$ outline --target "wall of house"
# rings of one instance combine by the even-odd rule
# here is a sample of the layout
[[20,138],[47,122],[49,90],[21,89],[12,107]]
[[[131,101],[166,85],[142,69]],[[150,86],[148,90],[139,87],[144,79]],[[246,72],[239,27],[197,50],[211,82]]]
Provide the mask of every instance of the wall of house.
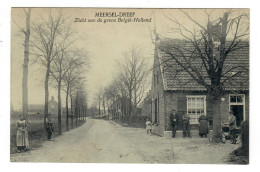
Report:
[[[182,130],[182,119],[183,115],[187,113],[187,100],[186,96],[195,95],[206,95],[205,92],[182,92],[172,91],[169,91],[165,92],[165,110],[166,118],[165,116],[166,121],[165,126],[166,131],[170,131],[171,129],[170,118],[170,114],[172,109],[175,109],[176,111],[177,117],[178,115],[177,128],[178,130]],[[207,114],[208,118],[212,119],[212,109],[210,104],[208,101],[207,96],[206,99],[206,104]],[[197,126],[193,126],[193,128],[197,128]]]
[[[195,95],[206,95],[206,113],[211,125],[212,125],[213,113],[212,106],[214,106],[214,104],[212,105],[209,101],[209,99],[205,92],[191,92],[164,91],[162,96],[159,97],[164,100],[163,104],[161,103],[160,102],[159,109],[160,113],[159,114],[159,125],[154,127],[153,131],[156,134],[163,136],[164,131],[170,131],[172,130],[170,120],[170,114],[172,109],[175,109],[179,120],[177,122],[177,130],[182,130],[182,117],[186,112],[187,114],[187,101],[186,96]],[[221,120],[224,122],[228,122],[229,104],[229,94],[225,94],[225,95],[221,97],[225,99],[221,103]],[[247,93],[242,93],[245,94],[245,115],[246,119],[249,119],[249,94]],[[197,129],[198,125],[193,125],[192,128]]]
[[[153,70],[152,87],[151,91],[152,107],[152,123],[153,123],[152,127],[152,131],[154,134],[161,135],[162,137],[164,130],[165,132],[165,118],[164,105],[165,101],[164,96],[164,92],[163,81],[161,73],[157,51],[155,49],[154,63]],[[155,121],[155,99],[159,100],[158,101],[158,105],[157,112],[158,122]]]

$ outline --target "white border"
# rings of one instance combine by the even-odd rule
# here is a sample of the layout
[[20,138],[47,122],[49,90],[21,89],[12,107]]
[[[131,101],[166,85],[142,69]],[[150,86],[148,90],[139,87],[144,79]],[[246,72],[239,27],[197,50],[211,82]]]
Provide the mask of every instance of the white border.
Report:
[[[0,129],[1,133],[1,170],[6,171],[52,171],[56,170],[63,171],[72,171],[81,170],[87,171],[91,170],[98,171],[131,171],[135,170],[142,171],[167,171],[171,170],[184,171],[198,170],[203,171],[252,171],[257,171],[257,167],[259,163],[258,158],[260,154],[259,149],[260,138],[258,132],[258,124],[260,120],[257,109],[258,104],[259,90],[258,83],[259,85],[259,54],[257,51],[259,48],[259,29],[259,6],[257,1],[225,0],[212,1],[204,0],[189,0],[175,1],[169,0],[165,1],[159,0],[147,0],[143,1],[139,0],[134,0],[122,2],[119,2],[115,0],[105,1],[98,1],[64,0],[60,1],[46,0],[37,1],[33,0],[12,0],[6,1],[2,0],[0,3],[0,43],[1,85],[0,93],[1,97]],[[211,165],[135,165],[113,164],[65,164],[25,163],[9,163],[9,136],[10,84],[10,15],[11,7],[29,7],[27,6],[34,7],[119,7],[166,8],[250,8],[251,21],[250,56],[250,122],[250,165],[246,166],[220,165],[216,167]],[[254,136],[258,134],[258,138]]]

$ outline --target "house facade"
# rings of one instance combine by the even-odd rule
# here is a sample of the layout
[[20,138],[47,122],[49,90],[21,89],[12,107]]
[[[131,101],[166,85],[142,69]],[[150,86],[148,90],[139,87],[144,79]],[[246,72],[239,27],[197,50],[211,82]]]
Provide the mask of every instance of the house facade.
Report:
[[[171,131],[170,114],[172,109],[176,110],[178,118],[177,125],[177,130],[182,130],[182,116],[187,113],[190,117],[191,129],[198,129],[198,119],[200,115],[206,115],[208,118],[211,126],[213,121],[213,108],[214,104],[212,105],[209,100],[209,96],[206,89],[195,81],[191,77],[187,72],[183,71],[181,67],[172,59],[161,51],[157,46],[164,42],[162,41],[157,43],[155,47],[151,95],[151,110],[153,127],[152,125],[152,132],[161,136],[169,135]],[[249,118],[249,70],[244,71],[239,73],[239,76],[232,78],[232,81],[225,83],[225,92],[221,98],[221,119],[224,123],[228,121],[228,111],[233,110],[236,117],[238,126],[245,120]],[[246,46],[229,54],[226,60],[226,64],[222,72],[233,76],[238,68],[237,65],[247,69],[249,68],[249,51]],[[189,42],[174,40],[167,40],[166,44],[175,44],[184,47],[190,51],[192,47]],[[193,63],[197,63],[195,59]]]

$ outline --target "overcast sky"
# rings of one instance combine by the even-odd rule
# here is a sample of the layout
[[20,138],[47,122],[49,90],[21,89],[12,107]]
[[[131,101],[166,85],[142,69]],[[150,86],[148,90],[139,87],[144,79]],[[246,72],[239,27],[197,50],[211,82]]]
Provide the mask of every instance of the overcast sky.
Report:
[[[169,21],[166,17],[175,18],[187,25],[189,27],[193,27],[192,23],[185,20],[184,16],[179,10],[173,9],[116,9],[111,9],[73,8],[67,8],[62,10],[65,17],[70,17],[69,19],[72,29],[80,39],[73,45],[74,47],[81,48],[87,51],[87,55],[90,63],[90,66],[85,74],[87,78],[87,84],[86,88],[88,92],[89,99],[89,103],[91,103],[94,95],[101,87],[104,87],[111,83],[112,79],[116,77],[116,62],[122,58],[122,53],[130,50],[133,46],[137,46],[142,49],[143,56],[147,59],[148,66],[152,64],[154,47],[152,40],[154,36],[150,31],[155,29],[162,36],[170,36],[178,39],[178,35],[171,33],[170,29],[173,23]],[[23,45],[24,37],[17,26],[24,27],[25,25],[25,16],[22,9],[18,8],[12,8],[11,37],[11,101],[14,109],[21,109],[22,91],[21,87],[22,83],[22,67],[24,55],[23,53],[24,49]],[[45,69],[39,67],[39,65],[30,63],[29,70],[28,90],[29,92],[29,104],[43,104],[44,100],[44,83]],[[133,18],[138,18],[151,19],[151,22],[106,22],[74,22],[75,18],[94,19],[99,19],[94,15],[98,12],[117,12],[117,16],[121,12],[130,12],[135,13]],[[31,15],[31,22],[40,22],[41,20],[49,15],[49,9],[45,8],[33,8]],[[204,23],[206,22],[205,13],[201,10],[189,10],[189,14],[195,17],[197,21]],[[49,97],[54,96],[57,101],[57,92],[55,88],[50,87]],[[119,19],[116,17],[100,17],[103,19]],[[219,16],[220,12],[216,11],[214,16],[215,18]],[[30,61],[36,60],[34,56],[30,56]],[[52,13],[56,14],[58,10],[52,9]],[[64,103],[65,98],[63,93],[62,98]],[[121,17],[125,18],[129,17]]]

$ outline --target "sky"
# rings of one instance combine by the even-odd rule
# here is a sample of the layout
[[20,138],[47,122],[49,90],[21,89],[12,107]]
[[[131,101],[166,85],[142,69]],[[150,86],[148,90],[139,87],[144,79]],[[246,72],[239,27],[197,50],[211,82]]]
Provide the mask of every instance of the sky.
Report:
[[[67,9],[63,9],[64,16],[69,17],[72,29],[76,34],[79,39],[75,42],[73,46],[87,51],[87,56],[90,64],[86,72],[87,84],[86,88],[88,93],[90,105],[96,92],[102,87],[104,87],[111,83],[112,79],[116,77],[117,61],[121,59],[123,53],[130,50],[133,46],[137,46],[141,48],[144,57],[147,58],[147,63],[151,64],[154,46],[153,46],[148,25],[153,23],[137,23],[133,24],[129,23],[102,23],[74,22],[75,18],[91,18],[96,19],[95,12],[103,11],[100,9],[76,9],[71,8]],[[12,15],[11,46],[11,101],[14,109],[20,109],[21,107],[22,94],[21,90],[22,76],[23,50],[23,36],[21,32],[19,32],[19,27],[24,27],[25,20],[25,16],[22,9],[16,8],[12,8]],[[44,102],[44,83],[45,69],[40,67],[37,63],[32,64],[36,57],[31,56],[30,59],[28,89],[29,104],[40,104]],[[41,19],[49,14],[49,9],[32,9],[31,16],[31,22],[40,21]],[[131,10],[136,13],[136,16],[146,18],[151,18],[152,13],[149,11]],[[57,101],[57,92],[55,88],[50,87],[50,97],[54,96]],[[132,11],[130,10],[123,9],[119,11]],[[55,14],[58,10],[51,10]],[[105,11],[116,11],[111,9],[110,9]],[[61,98],[64,100],[64,93]]]
[[[89,105],[93,102],[93,98],[100,88],[105,87],[113,81],[117,76],[117,61],[121,60],[124,52],[128,51],[135,46],[142,50],[142,55],[146,58],[147,65],[152,66],[153,60],[154,46],[153,42],[154,38],[154,29],[162,37],[180,38],[177,34],[170,29],[174,27],[173,22],[166,18],[176,19],[184,24],[189,28],[195,27],[183,14],[180,10],[176,9],[123,9],[81,8],[62,8],[63,17],[69,18],[67,20],[75,34],[76,40],[72,47],[82,49],[87,52],[87,56],[89,65],[85,74],[87,81],[86,89],[88,94],[88,101]],[[23,46],[24,37],[19,27],[25,28],[25,15],[22,8],[12,8],[11,15],[11,102],[14,109],[21,109],[22,91],[21,86],[22,80]],[[29,78],[28,83],[28,90],[29,104],[44,104],[44,85],[45,69],[41,67],[36,63],[32,63],[37,58],[30,54]],[[46,20],[50,12],[50,8],[32,8],[31,17],[31,23],[40,22]],[[205,23],[206,21],[204,10],[198,9],[185,10],[200,23]],[[127,11],[129,16],[108,17],[96,17],[96,13],[101,13],[104,12],[116,13],[118,15],[122,15]],[[140,20],[147,19],[147,22],[118,22],[118,18],[133,19],[137,18]],[[49,97],[53,96],[57,101],[57,92],[55,87],[49,86],[50,92]],[[219,16],[223,10],[216,10],[213,15],[213,19]],[[55,17],[59,11],[59,9],[52,9],[51,12]],[[79,18],[87,22],[75,22],[75,18]],[[105,22],[103,21],[109,19],[116,20],[112,22]],[[95,19],[95,22],[88,22],[88,19]],[[63,105],[65,98],[64,92],[62,95]],[[101,18],[102,22],[96,22]],[[146,91],[150,89],[149,85]]]

